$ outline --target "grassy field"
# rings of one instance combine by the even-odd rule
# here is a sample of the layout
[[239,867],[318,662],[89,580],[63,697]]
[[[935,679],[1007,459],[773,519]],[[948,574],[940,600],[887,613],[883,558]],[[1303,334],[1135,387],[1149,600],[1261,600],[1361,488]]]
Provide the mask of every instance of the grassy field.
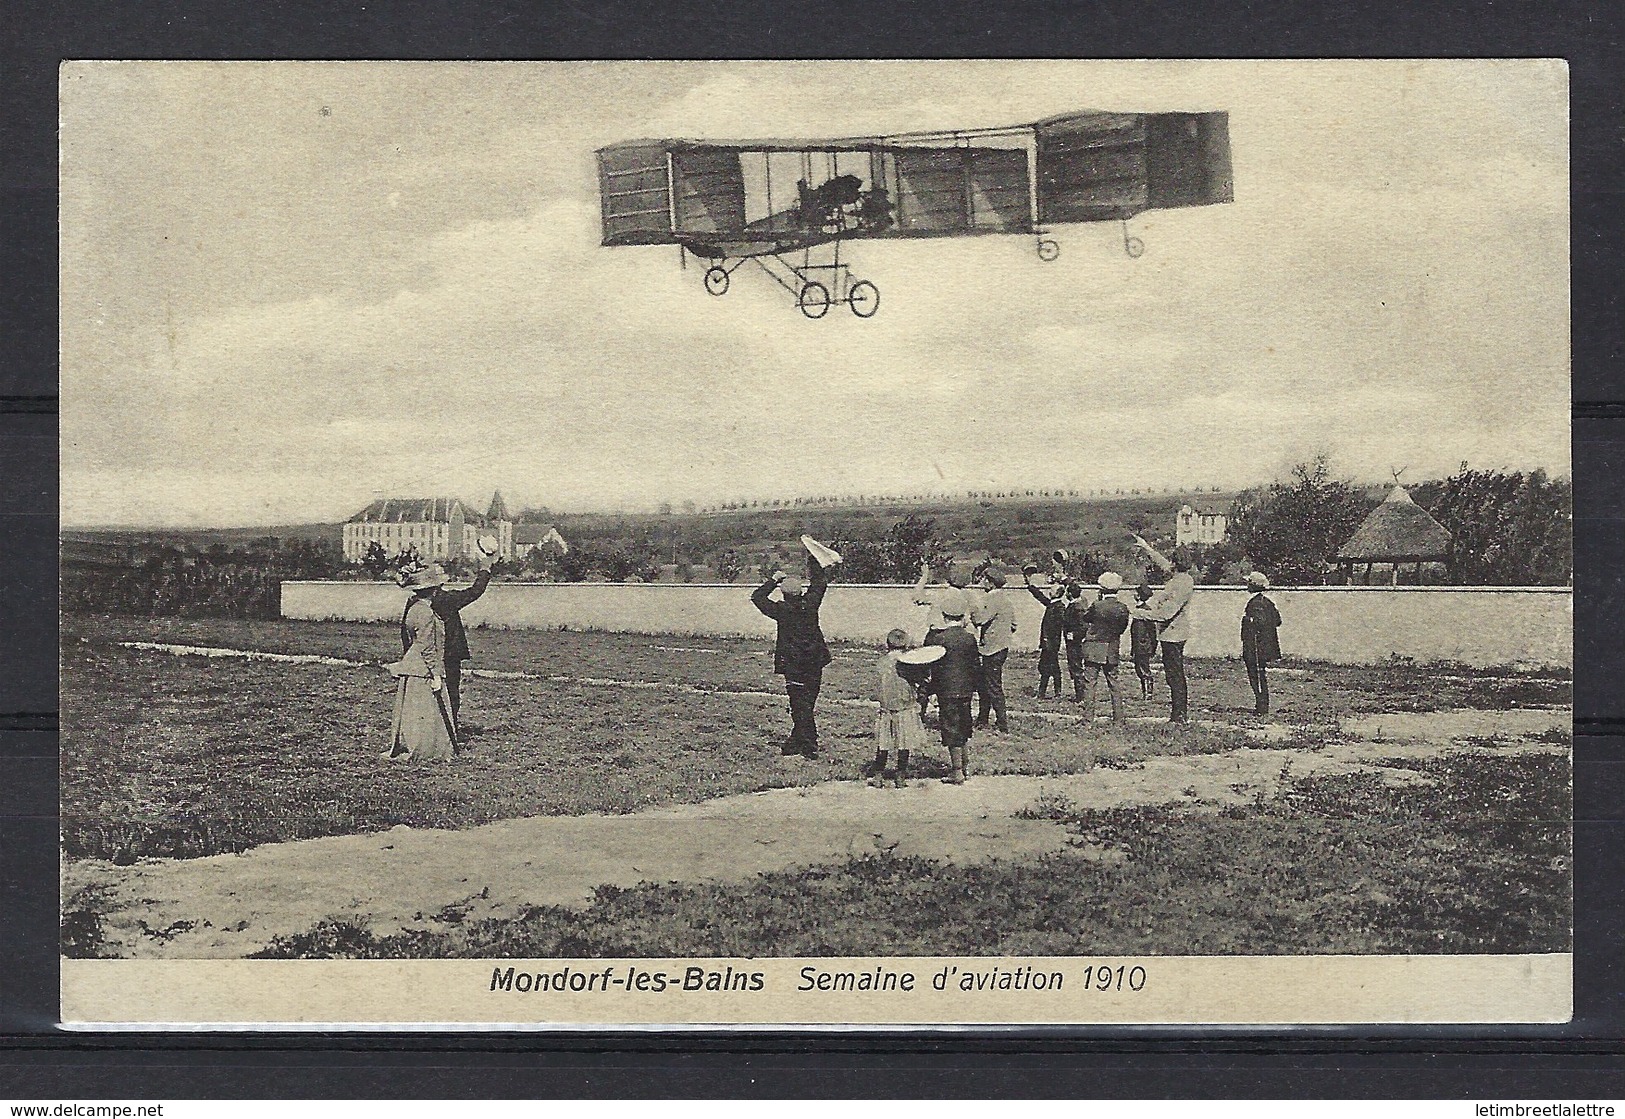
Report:
[[[874,650],[838,646],[819,709],[825,755],[812,762],[779,754],[788,723],[767,642],[566,632],[476,631],[476,667],[559,679],[473,680],[465,696],[465,719],[477,733],[452,764],[391,766],[376,757],[388,735],[392,686],[378,665],[400,655],[395,626],[67,616],[62,626],[62,834],[68,859],[189,858],[301,838],[370,832],[392,827],[463,828],[520,816],[611,812],[854,777],[872,752],[867,682]],[[1506,753],[1390,762],[1420,771],[1420,783],[1393,788],[1371,775],[1300,778],[1283,795],[1221,810],[1189,802],[1098,811],[1056,801],[1034,807],[1072,832],[1070,848],[1046,857],[964,864],[882,855],[770,873],[740,882],[603,887],[587,909],[533,908],[514,919],[467,924],[453,932],[376,934],[363,924],[324,922],[270,946],[269,956],[531,956],[1564,951],[1570,930],[1570,787],[1567,755]],[[1249,745],[1250,693],[1239,663],[1207,660],[1192,665],[1193,716],[1210,724],[1179,731],[1151,721],[1118,729],[1041,716],[1071,714],[1070,704],[1033,699],[1034,657],[1015,657],[1008,669],[1014,734],[973,740],[973,769],[980,774],[1060,774],[1132,767],[1153,755],[1207,754]],[[1354,668],[1298,664],[1277,675],[1280,718],[1301,728],[1282,745],[1314,747],[1337,718],[1364,713],[1570,704],[1571,682],[1559,676],[1497,675],[1410,667]],[[339,657],[362,667],[179,656],[122,647],[121,641],[148,641]],[[89,895],[67,899],[62,943],[69,954],[98,955],[98,898]],[[1129,702],[1131,716],[1165,715],[1161,686],[1155,703]],[[941,759],[925,758],[919,776],[941,775]]]
[[1031,862],[954,866],[921,859],[868,856],[839,865],[772,874],[738,885],[646,885],[631,889],[604,888],[587,909],[537,908],[511,920],[483,921],[450,933],[406,933],[377,938],[355,923],[328,922],[274,943],[260,955],[273,958],[494,958],[724,956],[1187,954],[1552,952],[1571,947],[1570,767],[1564,755],[1512,756],[1491,765],[1459,755],[1410,764],[1428,781],[1397,788],[1365,775],[1299,780],[1279,799],[1207,815],[1168,807],[1092,811],[1051,804],[1046,811],[1073,831],[1075,849]]
[[[722,690],[779,690],[780,681],[771,674],[771,643],[765,640],[557,631],[475,629],[471,635],[476,669],[696,684]],[[1390,666],[1340,666],[1287,660],[1272,672],[1272,695],[1280,718],[1296,722],[1327,722],[1349,714],[1572,704],[1572,681],[1567,675],[1397,664]],[[63,618],[63,648],[111,646],[119,641],[152,641],[388,662],[399,658],[398,627],[391,624],[81,616]],[[1233,660],[1189,661],[1193,716],[1248,723],[1253,699],[1241,663]],[[876,652],[866,647],[836,645],[836,661],[825,671],[824,696],[869,699],[868,673]],[[1017,654],[1006,664],[1005,679],[1014,710],[1066,711],[1065,705],[1039,705],[1032,697],[1037,673],[1035,653]],[[1129,715],[1166,713],[1166,694],[1159,674],[1156,702],[1141,704],[1128,666]]]
[[[469,684],[463,716],[478,734],[454,765],[392,768],[375,758],[388,736],[392,690],[381,670],[183,657],[122,648],[118,641],[144,640],[383,661],[399,656],[394,627],[385,625],[68,617],[63,622],[62,805],[65,852],[72,857],[194,856],[244,849],[259,843],[380,829],[403,823],[421,827],[467,827],[513,816],[628,811],[657,804],[850,777],[870,754],[870,710],[835,701],[868,698],[869,649],[842,648],[828,672],[820,715],[826,755],[816,762],[781,758],[778,747],[788,728],[783,706],[778,691],[765,642],[529,631],[481,631],[474,635],[479,668],[705,687],[719,694],[622,688],[581,683],[477,680]],[[1032,711],[1067,712],[1071,706],[1030,697],[1034,658],[1026,655],[1007,668],[1016,734],[977,737],[974,764],[983,773],[1077,772],[1155,754],[1219,751],[1245,743],[1242,730],[1135,725],[1123,730],[1020,717]],[[1318,723],[1350,712],[1569,701],[1569,682],[1550,678],[1449,678],[1414,668],[1370,670],[1317,666],[1277,683],[1283,718]],[[1246,725],[1250,695],[1239,663],[1196,662],[1192,675],[1194,716]],[[1129,701],[1130,715],[1162,715],[1158,702]]]
[[[475,680],[466,691],[464,718],[477,734],[454,764],[399,767],[378,761],[389,732],[392,686],[380,669],[173,656],[118,646],[120,639],[211,644],[382,661],[399,655],[391,626],[109,620],[64,619],[62,673],[62,832],[69,857],[200,856],[285,840],[377,830],[403,823],[416,827],[466,827],[517,816],[631,811],[651,805],[853,777],[872,752],[871,710],[835,701],[867,697],[868,650],[844,652],[830,670],[820,713],[825,755],[812,762],[779,754],[789,724],[763,643],[715,641],[677,645],[634,635],[520,632],[475,634],[482,667],[715,688],[714,694],[544,681]],[[1015,735],[976,739],[975,764],[980,773],[1076,772],[1160,753],[1211,752],[1245,744],[1240,730],[1136,726],[1120,731],[1018,717]],[[946,771],[928,758],[918,768],[923,777]],[[1016,712],[1037,709],[1037,701],[1017,697]]]

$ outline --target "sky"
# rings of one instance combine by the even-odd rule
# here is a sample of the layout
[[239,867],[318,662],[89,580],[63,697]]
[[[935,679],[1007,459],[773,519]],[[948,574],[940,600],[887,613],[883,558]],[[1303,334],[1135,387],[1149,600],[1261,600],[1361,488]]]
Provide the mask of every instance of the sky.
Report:
[[[62,519],[65,525],[250,525],[343,519],[378,496],[451,495],[566,511],[825,494],[977,489],[1253,486],[1320,452],[1353,480],[1441,477],[1460,465],[1569,472],[1567,76],[1560,61],[1367,62],[369,63],[76,63],[61,76]],[[1061,258],[1042,264],[1028,236],[850,243],[845,254],[882,292],[878,315],[805,320],[782,290],[748,268],[718,300],[672,246],[601,248],[594,150],[635,137],[831,136],[1014,124],[1079,109],[1229,112],[1235,203],[1139,215],[1129,223],[1148,251],[1129,260],[1116,223],[1060,227]]]

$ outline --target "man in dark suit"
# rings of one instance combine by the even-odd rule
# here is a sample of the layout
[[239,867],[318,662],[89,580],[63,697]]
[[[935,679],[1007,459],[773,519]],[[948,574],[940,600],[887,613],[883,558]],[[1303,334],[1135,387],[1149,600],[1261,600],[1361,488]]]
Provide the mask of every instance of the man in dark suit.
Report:
[[[808,583],[778,570],[752,593],[752,603],[763,614],[777,623],[774,671],[784,677],[792,721],[792,733],[782,752],[786,755],[799,754],[808,758],[816,757],[818,747],[815,710],[823,669],[832,658],[819,624],[819,610],[829,583],[829,572],[810,556]],[[770,596],[777,588],[783,601],[774,601]]]
[[1245,606],[1241,622],[1241,639],[1243,658],[1255,697],[1255,714],[1264,715],[1271,711],[1267,669],[1269,663],[1281,659],[1278,630],[1282,623],[1278,609],[1267,595],[1269,580],[1262,572],[1253,571],[1247,577],[1247,583],[1254,593]]
[[981,660],[976,638],[962,626],[967,607],[960,591],[938,597],[934,604],[949,626],[939,631],[926,643],[942,646],[946,653],[934,664],[930,690],[937,695],[940,734],[950,759],[950,774],[942,780],[950,784],[963,784],[967,778],[967,746],[972,733],[971,700],[978,687]]
[[445,634],[444,651],[444,669],[445,689],[454,725],[459,726],[461,664],[471,657],[464,624],[459,612],[484,594],[492,577],[492,557],[481,557],[479,570],[471,586],[462,590],[450,591],[443,586],[436,591],[431,601],[432,610],[442,619]]
[[1037,572],[1036,566],[1029,565],[1024,571],[1027,588],[1032,596],[1044,605],[1044,615],[1040,626],[1038,698],[1045,698],[1047,684],[1053,679],[1055,695],[1059,698],[1063,692],[1059,658],[1063,637],[1063,625],[1066,604],[1063,597],[1063,589],[1053,582],[1046,588],[1034,584],[1033,579]]

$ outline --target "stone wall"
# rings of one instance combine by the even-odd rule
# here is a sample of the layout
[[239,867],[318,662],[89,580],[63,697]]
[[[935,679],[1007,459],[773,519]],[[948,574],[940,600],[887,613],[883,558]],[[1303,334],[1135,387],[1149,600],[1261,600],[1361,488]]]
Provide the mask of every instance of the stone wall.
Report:
[[[1350,587],[1281,588],[1270,592],[1285,619],[1280,638],[1285,655],[1336,663],[1378,663],[1397,655],[1422,663],[1457,662],[1480,667],[1500,666],[1573,668],[1573,596],[1570,588]],[[666,634],[770,636],[774,627],[752,607],[747,585],[497,583],[463,614],[469,625],[514,628],[597,630]],[[910,587],[836,584],[829,590],[820,617],[828,638],[878,643],[890,628],[901,626],[917,636],[924,631],[924,609],[912,605]],[[289,581],[282,584],[281,612],[286,619],[392,621],[399,619],[406,596],[392,584],[336,581]],[[1190,606],[1193,632],[1186,654],[1198,657],[1239,656],[1239,618],[1249,591],[1234,587],[1201,587]],[[1007,592],[1018,604],[1017,648],[1035,649],[1042,607],[1017,583]]]

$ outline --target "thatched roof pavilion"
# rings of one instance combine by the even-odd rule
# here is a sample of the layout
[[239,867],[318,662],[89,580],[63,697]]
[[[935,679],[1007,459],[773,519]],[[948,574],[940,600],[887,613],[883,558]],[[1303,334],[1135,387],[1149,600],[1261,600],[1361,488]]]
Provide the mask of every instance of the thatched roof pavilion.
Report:
[[1349,569],[1360,563],[1366,564],[1368,576],[1372,564],[1388,564],[1393,566],[1396,580],[1400,564],[1444,561],[1449,559],[1452,541],[1450,534],[1425,510],[1414,503],[1405,489],[1397,483],[1388,496],[1365,520],[1337,554],[1338,561]]

